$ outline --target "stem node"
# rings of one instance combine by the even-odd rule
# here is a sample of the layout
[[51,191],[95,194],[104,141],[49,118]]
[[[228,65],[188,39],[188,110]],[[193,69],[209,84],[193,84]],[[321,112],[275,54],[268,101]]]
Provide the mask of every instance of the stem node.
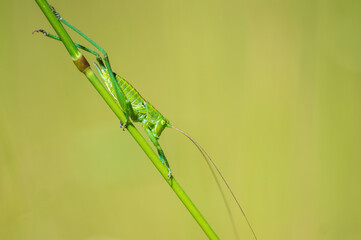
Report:
[[88,62],[84,56],[82,54],[80,57],[74,60],[73,61],[76,66],[80,72],[84,73],[86,69],[90,67],[90,66]]

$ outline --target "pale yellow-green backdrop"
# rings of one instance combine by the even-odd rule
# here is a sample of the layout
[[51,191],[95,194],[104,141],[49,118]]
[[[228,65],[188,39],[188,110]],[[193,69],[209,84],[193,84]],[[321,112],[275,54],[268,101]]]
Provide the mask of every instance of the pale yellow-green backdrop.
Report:
[[[190,133],[211,154],[241,202],[260,240],[273,239],[317,240],[321,239],[361,239],[361,31],[361,1],[311,1],[251,1],[161,1],[54,1],[50,1],[65,18],[90,36],[109,52],[113,69],[127,79],[176,126]],[[38,27],[53,31],[35,1],[1,1],[0,120],[0,240],[107,240],[130,239],[206,239],[204,234],[128,133],[120,130],[118,120],[82,74],[76,69],[62,44],[31,32]],[[172,130],[166,130],[160,140],[176,177],[222,239],[235,239],[221,198],[207,166],[194,146],[183,136]],[[242,215],[232,203],[240,239],[253,239]],[[89,46],[85,41],[72,33],[73,39]],[[91,55],[86,55],[90,62],[95,61]]]

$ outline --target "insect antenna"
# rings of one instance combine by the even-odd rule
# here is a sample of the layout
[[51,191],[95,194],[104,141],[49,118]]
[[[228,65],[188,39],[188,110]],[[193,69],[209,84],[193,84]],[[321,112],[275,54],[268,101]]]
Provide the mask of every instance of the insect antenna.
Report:
[[172,128],[181,133],[185,136],[196,146],[203,156],[207,163],[216,182],[225,204],[232,223],[235,234],[238,240],[238,235],[236,229],[232,213],[228,204],[224,193],[219,182],[213,169],[210,164],[212,164],[214,168],[215,168],[219,175],[231,194],[238,207],[242,213],[245,218],[248,225],[255,239],[257,240],[257,237],[245,213],[239,202],[230,187],[220,171],[214,162],[209,155],[201,146],[198,142],[197,142],[189,135],[185,132],[171,125],[168,125]]

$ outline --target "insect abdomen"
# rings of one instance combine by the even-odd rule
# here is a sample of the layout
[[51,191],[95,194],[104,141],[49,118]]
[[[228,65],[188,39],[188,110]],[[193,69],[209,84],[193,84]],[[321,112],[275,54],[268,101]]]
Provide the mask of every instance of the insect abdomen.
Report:
[[144,99],[132,85],[124,79],[117,75],[116,78],[119,86],[123,92],[127,100],[129,100],[133,108],[133,112],[135,113],[136,117],[137,118],[132,118],[132,120],[137,122],[141,122],[145,119],[152,122],[156,122],[162,117],[160,113],[148,102]]
[[143,100],[143,99],[134,87],[124,79],[120,77],[117,79],[118,81],[119,86],[125,95],[128,100],[130,101],[133,106],[140,104],[142,104]]

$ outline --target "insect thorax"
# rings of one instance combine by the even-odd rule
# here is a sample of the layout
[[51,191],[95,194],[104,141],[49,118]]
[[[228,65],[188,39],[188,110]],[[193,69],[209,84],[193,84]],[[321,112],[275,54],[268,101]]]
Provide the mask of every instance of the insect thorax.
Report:
[[[134,115],[130,116],[134,122],[141,122],[144,127],[149,129],[156,138],[159,138],[163,130],[168,126],[169,122],[167,119],[162,116],[160,112],[153,107],[149,102],[145,100],[133,86],[123,78],[118,75],[115,75],[117,83],[127,99],[131,104]],[[109,73],[106,68],[102,68],[101,71],[102,78],[106,86],[115,99],[117,100],[115,91],[110,78]]]

